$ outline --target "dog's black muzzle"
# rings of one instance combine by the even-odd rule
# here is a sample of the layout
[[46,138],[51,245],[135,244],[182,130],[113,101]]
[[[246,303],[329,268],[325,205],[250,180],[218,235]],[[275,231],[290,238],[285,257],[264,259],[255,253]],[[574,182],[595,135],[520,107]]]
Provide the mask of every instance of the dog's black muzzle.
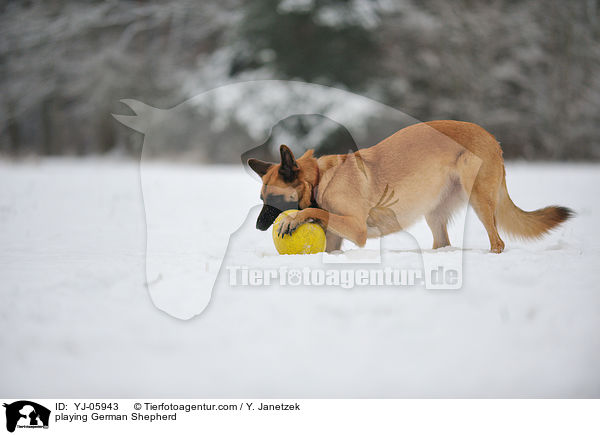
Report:
[[263,231],[267,230],[273,223],[280,213],[286,210],[295,209],[299,208],[297,202],[277,201],[269,201],[269,203],[264,205],[258,217],[256,224],[256,229]]
[[269,205],[265,204],[262,209],[257,220],[256,225],[256,229],[263,231],[267,230],[272,224],[281,212],[281,210]]

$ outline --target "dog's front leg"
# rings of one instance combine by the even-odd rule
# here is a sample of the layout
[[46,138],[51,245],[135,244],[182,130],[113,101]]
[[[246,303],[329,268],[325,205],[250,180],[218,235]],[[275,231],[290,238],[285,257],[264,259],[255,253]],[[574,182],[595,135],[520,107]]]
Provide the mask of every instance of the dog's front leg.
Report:
[[283,218],[279,230],[280,235],[293,233],[298,226],[305,222],[312,220],[320,223],[326,230],[334,233],[343,238],[347,239],[360,246],[364,246],[366,242],[367,232],[366,221],[361,222],[361,219],[353,216],[347,216],[334,214],[322,209],[314,208],[307,208]]
[[343,242],[343,238],[338,235],[330,230],[326,230],[326,252],[328,253],[332,253],[332,252],[341,250],[342,242]]

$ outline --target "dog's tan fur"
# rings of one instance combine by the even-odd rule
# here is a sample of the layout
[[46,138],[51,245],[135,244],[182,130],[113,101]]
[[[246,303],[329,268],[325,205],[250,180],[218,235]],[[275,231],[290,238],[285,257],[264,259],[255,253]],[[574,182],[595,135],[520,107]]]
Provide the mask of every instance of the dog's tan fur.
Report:
[[[296,160],[288,148],[282,145],[282,164],[271,164],[251,159],[248,164],[262,177],[263,185],[260,196],[281,195],[288,201],[297,201],[300,211],[293,216],[285,218],[282,227],[284,232],[292,232],[302,223],[310,220],[320,222],[327,231],[327,251],[339,249],[343,237],[362,247],[368,238],[378,237],[405,229],[423,215],[433,234],[433,248],[448,246],[447,222],[456,208],[467,201],[471,204],[488,233],[492,252],[501,253],[505,245],[498,233],[498,227],[513,235],[528,238],[539,237],[570,217],[572,213],[568,208],[553,206],[527,213],[515,206],[508,194],[501,148],[493,136],[480,126],[465,122],[445,120],[416,124],[403,129],[374,146],[349,155],[331,155],[315,159],[312,149]],[[293,171],[282,178],[282,170]]]

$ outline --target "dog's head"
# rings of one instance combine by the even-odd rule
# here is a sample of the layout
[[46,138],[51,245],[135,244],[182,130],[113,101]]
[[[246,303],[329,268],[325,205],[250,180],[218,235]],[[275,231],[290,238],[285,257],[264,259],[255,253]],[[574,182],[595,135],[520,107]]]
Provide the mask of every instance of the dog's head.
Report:
[[312,156],[313,150],[307,151],[303,156],[296,160],[291,150],[286,145],[280,145],[281,160],[279,164],[266,162],[255,159],[248,159],[248,165],[262,178],[262,184],[260,197],[264,204],[257,221],[256,228],[262,231],[267,230],[273,223],[279,214],[285,210],[306,208],[311,205],[313,184],[309,181],[311,173],[317,170],[315,160]]

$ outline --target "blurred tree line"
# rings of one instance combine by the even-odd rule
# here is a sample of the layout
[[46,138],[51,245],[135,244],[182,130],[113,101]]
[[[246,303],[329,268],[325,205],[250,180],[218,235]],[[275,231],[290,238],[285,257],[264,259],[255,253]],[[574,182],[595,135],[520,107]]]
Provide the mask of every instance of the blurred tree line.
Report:
[[[506,157],[534,159],[600,159],[600,0],[493,0],[485,3],[472,0],[306,0],[104,1],[31,0],[0,2],[0,153],[11,155],[80,155],[111,152],[132,155],[138,154],[142,136],[115,122],[110,113],[125,113],[119,99],[134,98],[158,107],[169,108],[205,90],[236,81],[261,78],[294,79],[347,89],[397,108],[420,120],[453,119],[472,121],[484,126],[502,142]],[[204,161],[235,161],[235,153],[219,150],[231,142],[242,142],[250,135],[242,122],[231,127],[231,138],[202,143]]]

